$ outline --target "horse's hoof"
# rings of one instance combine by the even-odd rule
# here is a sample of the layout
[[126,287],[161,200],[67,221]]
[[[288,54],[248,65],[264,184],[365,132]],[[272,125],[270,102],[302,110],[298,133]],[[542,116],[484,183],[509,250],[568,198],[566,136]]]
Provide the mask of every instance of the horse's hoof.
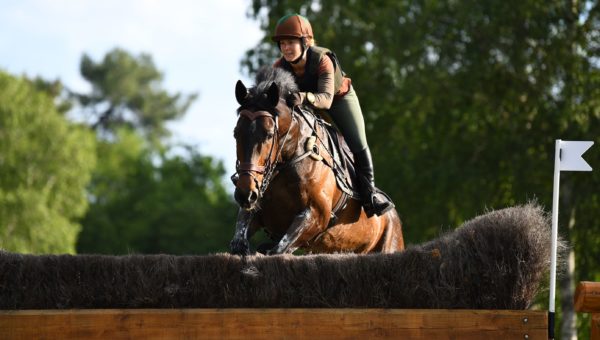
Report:
[[245,256],[251,255],[249,243],[247,239],[235,239],[230,242],[230,252],[232,255],[236,255]]

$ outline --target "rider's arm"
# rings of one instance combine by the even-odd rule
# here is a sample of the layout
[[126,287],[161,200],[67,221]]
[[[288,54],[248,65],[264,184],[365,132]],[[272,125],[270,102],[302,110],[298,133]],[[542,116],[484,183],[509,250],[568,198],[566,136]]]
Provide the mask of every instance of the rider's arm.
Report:
[[320,62],[318,73],[318,81],[317,92],[313,93],[314,97],[307,93],[305,101],[311,104],[314,108],[328,110],[331,106],[334,96],[334,68],[333,63],[328,56],[324,56]]

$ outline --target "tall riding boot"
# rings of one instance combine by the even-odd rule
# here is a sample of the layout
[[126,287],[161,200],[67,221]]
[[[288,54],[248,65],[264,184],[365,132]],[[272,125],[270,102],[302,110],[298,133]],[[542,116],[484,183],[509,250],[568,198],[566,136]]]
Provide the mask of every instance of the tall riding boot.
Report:
[[367,216],[371,217],[373,214],[378,215],[382,215],[388,211],[395,207],[395,206],[390,197],[382,191],[375,187],[374,180],[374,173],[371,155],[369,148],[368,147],[363,150],[354,154],[355,158],[357,174],[359,179],[359,192],[361,196],[363,206]]

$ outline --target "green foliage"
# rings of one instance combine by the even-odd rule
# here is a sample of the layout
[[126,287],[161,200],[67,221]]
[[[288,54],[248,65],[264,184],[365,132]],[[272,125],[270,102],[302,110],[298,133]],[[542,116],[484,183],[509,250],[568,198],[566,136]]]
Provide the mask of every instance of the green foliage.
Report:
[[90,190],[92,206],[83,221],[84,227],[77,248],[79,252],[112,254],[145,253],[194,254],[222,251],[226,251],[232,234],[237,211],[222,182],[224,171],[222,164],[215,164],[212,158],[199,155],[189,147],[172,156],[154,156],[139,135],[127,129],[120,129],[113,141],[101,141],[98,147],[99,166],[94,174]]
[[0,248],[15,252],[36,253],[73,253],[75,249],[75,241],[81,227],[76,220],[83,215],[87,207],[87,202],[84,189],[90,178],[90,174],[95,162],[93,135],[86,129],[70,123],[59,113],[47,91],[41,91],[28,80],[13,77],[0,71]]
[[78,252],[115,254],[138,253],[164,253],[178,254],[226,251],[232,234],[237,210],[221,181],[225,171],[221,163],[216,163],[209,157],[201,156],[190,147],[176,148],[164,144],[162,137],[169,135],[164,123],[183,116],[197,95],[170,94],[161,88],[162,74],[156,68],[150,56],[144,53],[136,57],[121,49],[115,49],[107,53],[102,62],[95,62],[87,55],[82,56],[81,67],[82,76],[92,84],[91,94],[77,96],[85,112],[96,118],[91,125],[98,130],[98,162],[89,191],[91,203],[89,211],[83,220],[83,230],[77,246]]
[[87,55],[83,55],[80,66],[81,74],[93,86],[90,94],[81,94],[77,96],[80,102],[93,121],[92,126],[104,131],[111,132],[124,125],[136,128],[145,133],[148,139],[155,142],[168,134],[164,122],[181,117],[196,98],[196,93],[186,96],[179,93],[170,94],[161,87],[163,76],[156,68],[150,55],[142,54],[136,57],[124,50],[116,48],[107,53],[101,62],[96,62]]
[[67,92],[68,92],[60,80],[49,81],[39,77],[39,76],[33,79],[27,79],[33,86],[37,90],[45,93],[54,99],[54,103],[58,112],[64,115],[73,108],[73,104],[72,100]]

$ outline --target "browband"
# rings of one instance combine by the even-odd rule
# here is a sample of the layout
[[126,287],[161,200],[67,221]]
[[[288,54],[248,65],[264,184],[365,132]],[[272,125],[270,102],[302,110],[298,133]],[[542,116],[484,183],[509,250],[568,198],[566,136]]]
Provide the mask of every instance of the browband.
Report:
[[253,121],[260,117],[267,117],[274,118],[273,114],[267,111],[255,111],[253,112],[249,110],[241,110],[240,115],[245,117]]

